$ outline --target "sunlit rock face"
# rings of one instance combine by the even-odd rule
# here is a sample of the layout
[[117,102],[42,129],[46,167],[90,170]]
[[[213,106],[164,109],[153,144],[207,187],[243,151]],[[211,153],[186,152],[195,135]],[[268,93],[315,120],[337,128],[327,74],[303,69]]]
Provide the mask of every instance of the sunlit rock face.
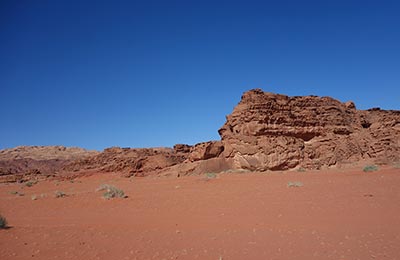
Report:
[[375,109],[364,111],[357,110],[353,102],[344,103],[329,97],[305,96],[297,96],[293,97],[265,92],[259,89],[255,89],[244,93],[241,100],[231,114],[227,116],[227,121],[219,131],[224,148],[223,157],[230,161],[233,168],[243,168],[253,170],[282,170],[298,167],[315,168],[371,158],[383,161],[399,160],[400,143],[400,112]]

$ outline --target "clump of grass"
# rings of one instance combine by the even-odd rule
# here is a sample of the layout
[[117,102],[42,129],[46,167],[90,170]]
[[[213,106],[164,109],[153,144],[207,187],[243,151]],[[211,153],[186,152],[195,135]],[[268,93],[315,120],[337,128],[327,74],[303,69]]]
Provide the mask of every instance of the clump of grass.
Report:
[[206,178],[209,179],[213,179],[217,177],[217,174],[215,173],[206,173]]
[[25,186],[30,187],[31,187],[36,184],[37,184],[37,181],[29,181],[25,183]]
[[375,165],[368,165],[364,167],[363,170],[364,172],[368,172],[377,171],[378,169],[379,168]]
[[237,169],[232,171],[235,173],[247,173],[252,171],[248,169],[247,169]]
[[299,172],[305,172],[306,170],[307,169],[301,167],[296,170]]
[[4,229],[7,228],[7,222],[6,218],[1,215],[0,216],[0,229]]
[[23,193],[16,191],[10,191],[10,194],[20,196],[24,196],[24,193]]
[[103,198],[107,199],[118,198],[125,198],[127,197],[124,192],[124,191],[114,186],[106,184],[102,184],[97,190],[98,191],[105,191],[103,194]]
[[55,191],[55,197],[58,198],[62,198],[67,196],[64,192],[60,191]]
[[400,169],[400,162],[396,162],[398,163],[394,163],[393,167],[397,169]]
[[302,187],[303,185],[303,183],[301,182],[296,181],[294,182],[288,182],[287,187]]

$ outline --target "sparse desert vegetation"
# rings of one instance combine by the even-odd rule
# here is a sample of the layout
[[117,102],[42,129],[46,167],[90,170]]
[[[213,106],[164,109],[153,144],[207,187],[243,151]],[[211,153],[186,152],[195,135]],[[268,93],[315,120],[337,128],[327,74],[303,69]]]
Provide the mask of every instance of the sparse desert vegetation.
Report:
[[1,215],[0,216],[0,229],[3,229],[7,227],[7,222],[6,218]]
[[230,170],[225,170],[220,173],[225,173],[223,174],[228,173],[248,173],[252,171],[248,169],[228,169]]
[[124,191],[112,185],[107,184],[103,184],[96,190],[99,191],[104,191],[103,196],[103,198],[107,199],[118,198],[125,198],[127,197],[124,192]]
[[302,187],[303,185],[303,183],[298,181],[291,181],[287,183],[287,187]]
[[36,184],[37,184],[37,181],[28,181],[24,184],[26,185],[24,186],[31,187]]
[[23,192],[15,191],[10,191],[9,193],[12,195],[20,196],[24,196],[24,193]]
[[60,191],[55,191],[55,197],[58,198],[62,198],[67,196],[64,192]]
[[206,178],[209,179],[213,179],[217,177],[217,174],[212,172],[208,173],[206,173]]
[[371,172],[379,170],[377,169],[379,168],[375,165],[368,165],[364,167],[363,170],[365,172]]

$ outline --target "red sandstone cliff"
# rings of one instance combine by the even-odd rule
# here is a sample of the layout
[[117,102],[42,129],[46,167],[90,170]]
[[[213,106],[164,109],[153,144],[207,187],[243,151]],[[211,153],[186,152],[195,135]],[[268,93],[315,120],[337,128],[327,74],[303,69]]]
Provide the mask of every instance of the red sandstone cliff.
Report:
[[231,115],[227,116],[227,120],[223,127],[219,130],[224,148],[223,157],[230,161],[233,168],[243,168],[262,171],[267,170],[282,170],[296,167],[315,168],[366,159],[371,159],[383,163],[400,159],[400,111],[387,111],[376,109],[364,111],[357,110],[353,102],[344,103],[329,97],[306,96],[302,97],[292,97],[264,92],[257,89],[245,93],[240,102],[234,109]]

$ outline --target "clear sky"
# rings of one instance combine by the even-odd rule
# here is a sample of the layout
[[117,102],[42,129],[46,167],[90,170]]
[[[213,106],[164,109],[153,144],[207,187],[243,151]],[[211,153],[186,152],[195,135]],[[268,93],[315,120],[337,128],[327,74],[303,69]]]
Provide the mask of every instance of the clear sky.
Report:
[[176,143],[193,143],[220,139],[217,130],[225,123],[225,117],[239,101],[243,92],[255,88],[261,88],[265,91],[291,95],[308,95],[331,96],[342,101],[353,100],[359,109],[377,107],[400,110],[400,1],[297,1],[232,1],[172,1],[143,1],[13,0],[1,0],[0,5],[0,149],[22,145],[55,145],[76,146],[100,150],[109,146],[138,147],[171,146]]

